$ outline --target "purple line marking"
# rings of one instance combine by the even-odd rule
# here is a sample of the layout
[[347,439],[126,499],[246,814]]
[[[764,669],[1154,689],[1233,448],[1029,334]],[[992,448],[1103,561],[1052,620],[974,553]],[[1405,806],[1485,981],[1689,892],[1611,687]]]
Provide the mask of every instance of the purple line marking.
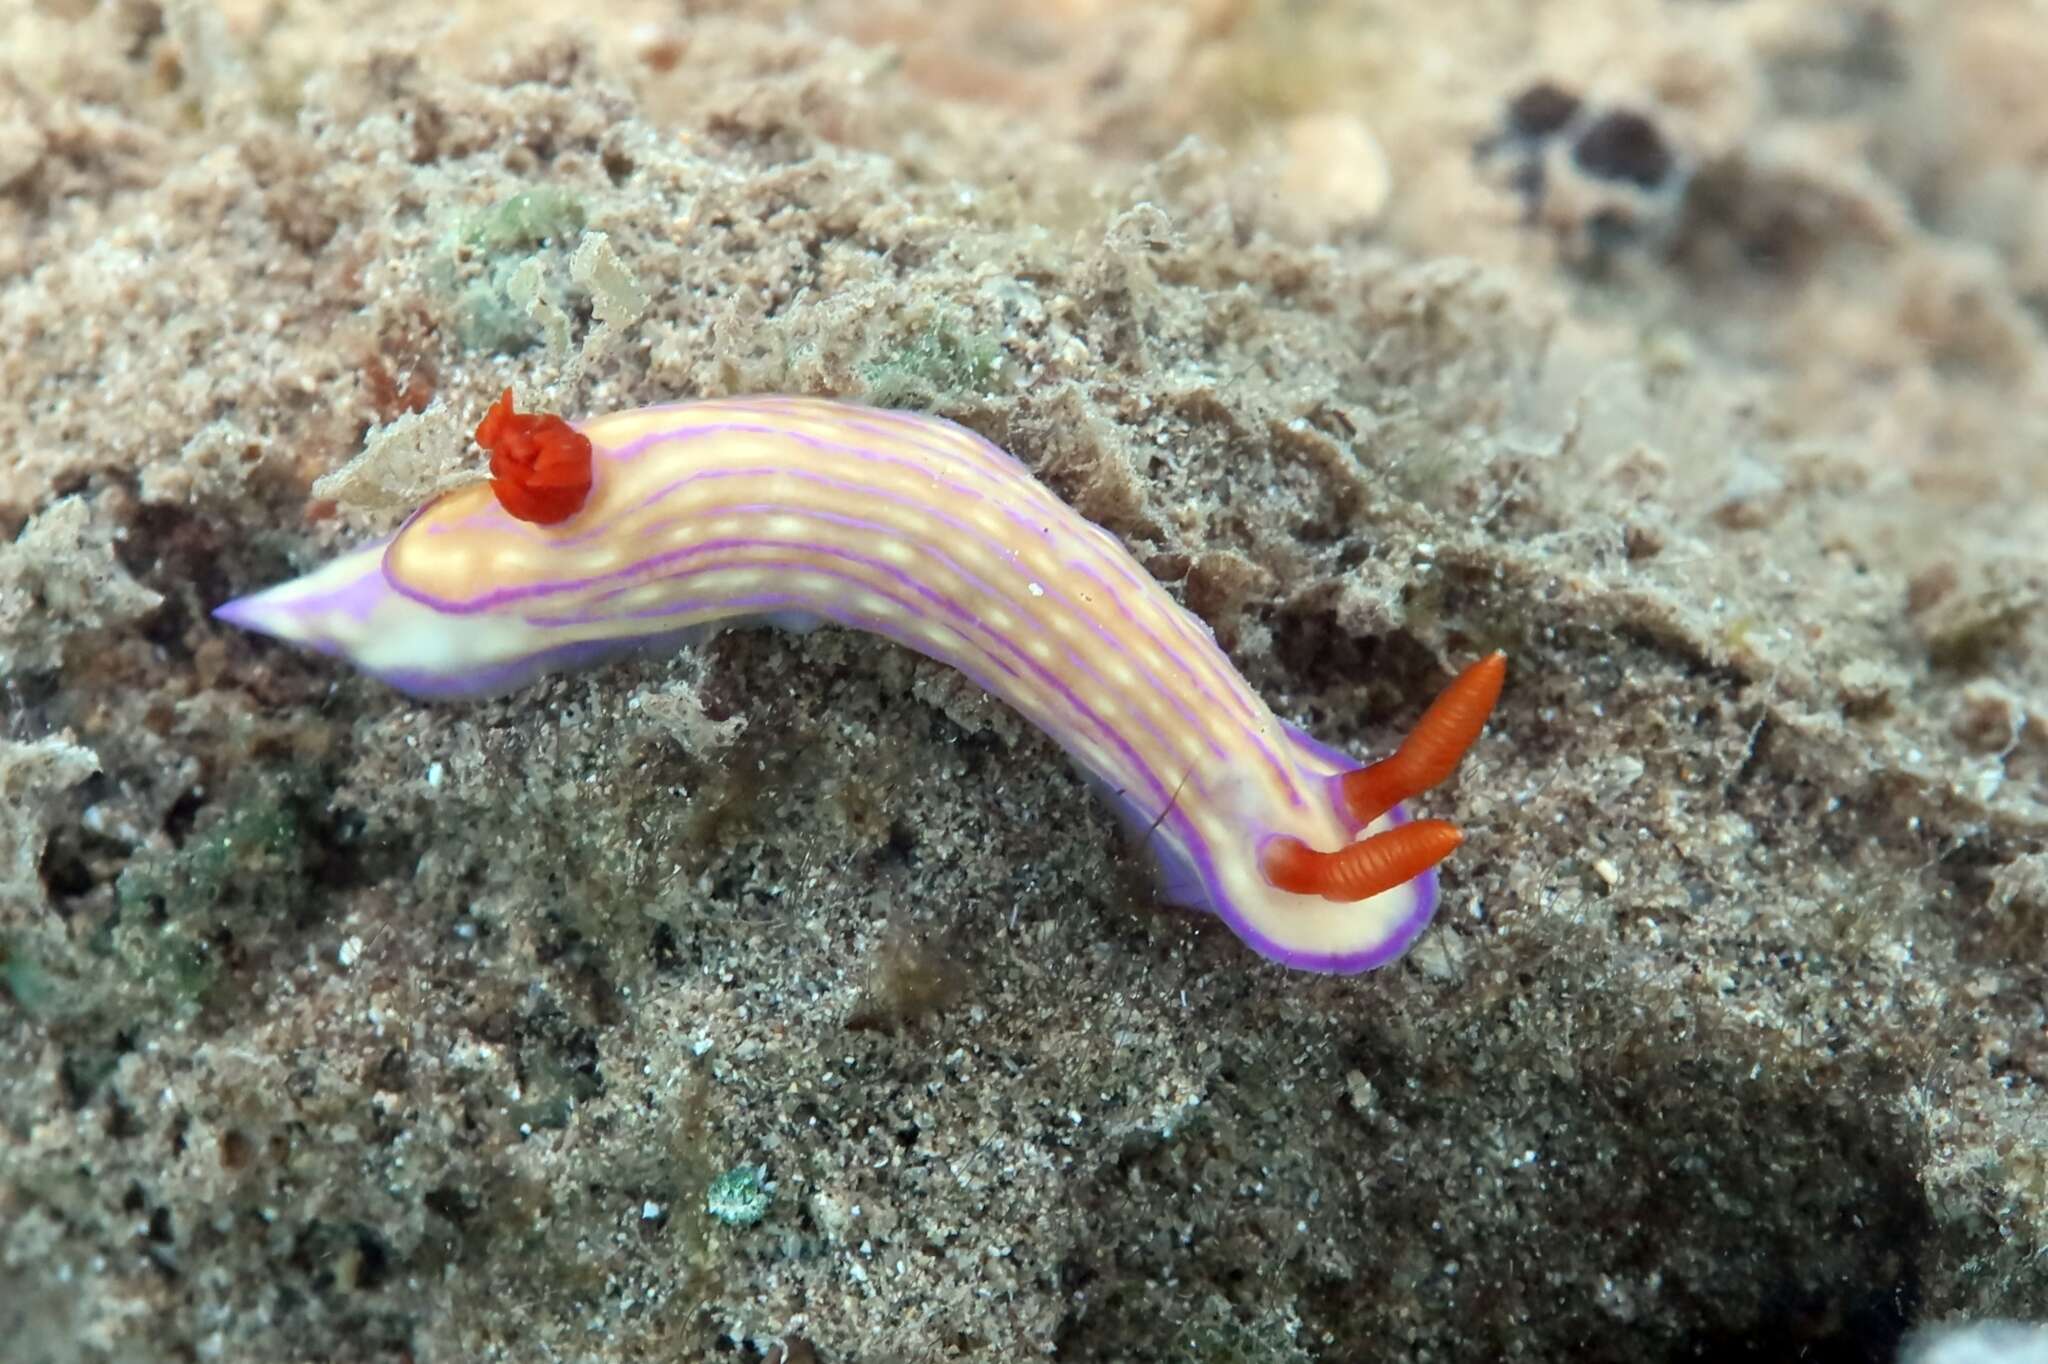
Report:
[[[421,592],[386,570],[397,591],[434,609],[454,614],[472,614],[501,604],[590,588],[617,580],[611,595],[661,580],[648,572],[687,560],[711,549],[767,547],[781,542],[760,540],[711,541],[659,554],[606,574],[543,585],[504,589],[459,603]],[[1004,547],[966,523],[915,501],[804,471],[775,470],[812,483],[919,510],[940,520],[965,538],[977,540],[1001,553]],[[889,525],[812,509],[775,504],[735,504],[720,508],[716,514],[765,513],[805,517],[881,534],[899,533]],[[1191,727],[1204,734],[1215,757],[1228,758],[1226,753],[1170,688],[1153,686]],[[948,565],[993,600],[1007,599],[936,546],[924,546],[924,551]],[[1062,594],[1055,594],[1115,652],[1126,652],[1117,636]],[[1081,652],[1063,642],[1059,645],[1071,663],[1111,692],[1117,691]],[[866,556],[840,554],[812,544],[792,547],[856,558],[898,578],[904,575]],[[589,617],[534,617],[533,623],[549,628],[584,623]],[[605,619],[657,618],[674,612],[658,609]],[[1154,738],[1166,746],[1162,735],[1149,719],[1139,716]],[[730,474],[716,471],[699,476],[721,478]],[[974,626],[995,637],[975,619]]]
[[[1170,662],[1179,662],[1199,692],[1212,706],[1216,705],[1213,695],[1202,685],[1197,671],[1184,662],[1182,653],[1158,638],[1137,619],[1115,589],[1082,561],[1070,558],[1068,565],[1094,583],[1098,589],[1115,602],[1134,630],[1153,643]],[[1238,727],[1241,733],[1249,736],[1254,747],[1285,789],[1294,808],[1300,808],[1305,804],[1299,776],[1245,716]],[[1213,752],[1221,752],[1210,728],[1197,718],[1171,689],[1162,689],[1173,707],[1189,725],[1205,736]],[[1235,675],[1235,669],[1222,658],[1227,676]],[[1158,583],[1149,581],[1149,590],[1164,592]],[[1181,609],[1168,598],[1169,604],[1176,611]],[[1120,651],[1129,652],[1121,644]]]
[[[1117,552],[1102,556],[1103,565],[1140,595],[1164,588],[1139,572],[1120,542],[1057,499],[1017,458],[970,430],[940,418],[796,400],[754,399],[712,400],[721,410],[736,409],[744,416],[773,418],[778,413],[815,419],[824,425],[906,442],[930,460],[909,459],[822,436],[744,420],[683,425],[647,433],[622,446],[599,448],[604,456],[624,462],[636,459],[657,445],[741,433],[792,441],[816,451],[894,468],[931,480],[959,495],[989,503],[1023,529],[1050,537],[1055,524],[1086,541],[1088,531]],[[1237,672],[1206,631],[1193,628],[1192,618],[1168,597],[1174,611],[1166,613],[1180,639],[1178,650],[1122,607],[1134,630],[1169,658],[1189,650],[1207,666],[1181,665],[1196,690],[1211,707],[1236,712],[1242,729],[1257,734],[1257,709],[1229,684]],[[508,518],[471,516],[454,524],[513,534],[528,544],[564,547],[580,545],[614,530],[614,522],[600,523],[574,536],[556,537]],[[771,466],[744,470],[699,469],[649,495],[620,515],[634,515],[701,478],[801,474],[796,470]],[[1261,739],[1255,745],[1296,806],[1303,802],[1296,778]],[[977,451],[996,457],[993,469],[969,460],[957,446],[929,439],[933,427],[961,436]],[[830,486],[930,512],[930,505],[887,495],[867,485],[821,479]],[[508,591],[542,594],[588,584],[584,581]],[[967,484],[934,475],[933,463],[969,477]],[[461,611],[467,608],[451,600],[418,598],[441,610]],[[1217,749],[1213,735],[1185,709],[1182,716]],[[507,598],[489,593],[467,609],[479,609]],[[1029,513],[1013,504],[1020,491],[1037,504]],[[957,519],[941,516],[956,531],[974,533]],[[1015,558],[1007,546],[982,536],[984,542]],[[686,411],[692,403],[665,405],[663,410]],[[426,533],[443,534],[453,528],[434,524]],[[1211,689],[1210,680],[1222,683],[1224,698]],[[888,417],[886,426],[867,417]],[[1177,693],[1166,693],[1179,709]]]
[[1303,728],[1283,719],[1279,721],[1283,730],[1291,741],[1314,757],[1337,768],[1340,772],[1362,768],[1365,764],[1349,754],[1317,739]]
[[[954,422],[845,406],[820,410],[800,401],[769,404],[751,400],[751,415],[772,416],[777,412],[816,417],[824,424],[890,438],[889,434],[862,418],[870,414],[894,415],[912,447],[931,459],[910,459],[812,433],[741,421],[688,425],[650,433],[609,451],[612,458],[632,460],[655,446],[739,432],[790,441],[817,452],[897,469],[931,481],[960,496],[988,503],[1025,531],[1050,538],[1056,525],[1086,548],[1092,531],[1101,563],[1140,596],[1165,589],[1139,569],[1118,540],[1059,500],[1014,456]],[[1242,729],[1257,732],[1257,708],[1245,694],[1232,694],[1231,681],[1238,673],[1208,633],[1168,595],[1168,619],[1180,637],[1178,650],[1122,607],[1134,630],[1168,657],[1190,650],[1207,666],[1182,666],[1196,690],[1212,708],[1236,712]],[[957,520],[936,512],[929,504],[886,494],[866,484],[837,480],[792,469],[771,467],[745,470],[751,476],[794,475],[869,497],[931,513],[962,533],[978,534]],[[954,447],[923,439],[925,426],[936,424],[964,436],[978,449],[1000,457],[993,469],[975,464]],[[1296,777],[1261,740],[1256,746],[1296,807],[1303,801]],[[741,475],[699,469],[649,495],[623,514],[633,515],[701,477]],[[603,524],[553,544],[580,544],[613,528]],[[1184,710],[1184,718],[1216,748],[1208,729]],[[937,475],[933,464],[969,477],[965,483]],[[983,535],[982,541],[1015,558],[1015,552]],[[1028,509],[1014,505],[1020,492],[1037,505]],[[1224,698],[1211,688],[1212,679],[1224,688]],[[1178,707],[1178,695],[1167,693]]]
[[[273,601],[265,601],[280,590],[278,586],[236,598],[217,606],[210,614],[215,618],[252,632],[280,638],[260,617],[272,612],[297,620],[325,612],[339,612],[356,621],[366,621],[390,590],[374,561],[354,579],[318,594]],[[324,640],[288,640],[327,655],[339,654],[339,648]],[[378,541],[363,547],[374,548]]]
[[[1137,596],[1165,589],[1140,572],[1120,543],[1054,497],[1014,459],[984,487],[937,477],[927,463],[779,427],[730,422],[654,431],[610,452],[613,458],[632,459],[654,446],[738,432],[791,441],[818,453],[843,457],[857,464],[879,464],[927,479],[961,496],[988,503],[1028,533],[1050,537],[1058,525],[1073,543],[1087,548],[1091,531],[1116,553],[1097,552],[1098,565],[1126,581]],[[1296,809],[1305,805],[1300,779],[1259,732],[1256,709],[1244,695],[1232,695],[1230,681],[1237,672],[1206,630],[1195,629],[1188,613],[1167,595],[1165,616],[1180,637],[1177,648],[1144,623],[1099,575],[1088,573],[1090,580],[1103,587],[1129,628],[1180,669],[1197,694],[1214,711],[1235,715],[1243,732]],[[717,478],[786,476],[932,516],[956,532],[1015,562],[1016,552],[1002,542],[927,502],[805,469],[754,466],[743,470],[700,468],[642,498],[622,516],[644,511],[690,483]],[[460,602],[424,594],[391,571],[388,553],[385,570],[398,590],[438,610],[464,614],[527,598],[583,590],[605,581],[636,575],[671,561],[672,551],[596,577],[502,589]],[[1219,758],[1226,755],[1214,732],[1161,677],[1151,686]],[[1113,650],[1128,650],[1056,585],[1043,590],[1094,629]],[[616,530],[609,521],[571,537],[550,540],[534,531],[520,533],[526,542],[568,547]],[[1040,505],[1033,516],[1009,504],[1020,484]],[[809,514],[806,509],[765,504],[777,513]],[[764,505],[719,508],[719,516]],[[1072,649],[1062,646],[1077,664],[1087,665]],[[1211,687],[1212,678],[1225,688],[1223,698]],[[949,450],[944,462],[960,465]],[[993,451],[1000,449],[966,432]]]
[[[533,598],[583,592],[614,581],[627,588],[647,582],[652,571],[686,559],[703,547],[689,546],[646,557],[605,574],[504,588],[461,600],[438,597],[409,584],[391,569],[391,550],[384,557],[385,573],[397,591],[436,610],[463,616]],[[770,468],[741,470],[699,470],[639,504],[647,507],[684,484],[701,479],[767,475],[792,477],[807,483],[932,516],[962,538],[978,542],[1001,556],[1014,557],[1014,551],[970,523],[916,499],[803,469]],[[1123,642],[1057,586],[1045,588],[1049,600],[1086,622],[1113,652],[1128,654]],[[780,504],[735,504],[704,512],[707,517],[764,512],[833,521],[835,514],[799,506]],[[1152,688],[1202,737],[1216,757],[1228,755],[1174,688],[1162,685],[1164,679],[1155,679]],[[1106,596],[1128,623],[1170,659],[1176,655],[1133,617],[1122,596],[1105,588]],[[926,551],[944,560],[997,600],[1005,599],[936,546],[925,546]],[[885,523],[846,518],[839,523],[895,536],[901,532]],[[1107,688],[1109,684],[1076,649],[1060,645],[1069,658]],[[1260,740],[1258,746],[1292,792],[1295,782]],[[1215,701],[1193,668],[1185,668],[1197,691],[1214,706]]]
[[[801,417],[887,440],[905,442],[938,460],[957,465],[973,465],[979,456],[999,477],[1018,472],[1030,477],[1029,470],[1012,454],[971,429],[943,417],[897,409],[874,408],[827,399],[792,398],[782,395],[758,395],[751,397],[665,405],[664,410],[681,410],[691,406],[716,407],[761,417],[790,416]],[[960,437],[969,448],[939,438],[947,435]]]
[[[843,457],[857,464],[872,464],[898,470],[971,500],[989,503],[1029,528],[1044,517],[1021,517],[1009,506],[1021,489],[1046,505],[1041,510],[1054,509],[1082,525],[1089,524],[1059,502],[1018,463],[1013,471],[984,469],[955,460],[930,461],[893,455],[858,445],[783,428],[727,423],[714,426],[690,427],[643,437],[625,448],[635,455],[656,443],[671,442],[682,446],[695,439],[738,433],[768,436],[798,444],[818,453]],[[628,515],[645,509],[695,480],[706,471],[702,468],[652,493],[624,513]],[[744,472],[761,477],[800,473],[782,465],[750,468]],[[873,494],[877,491],[865,483],[841,482],[837,485]],[[955,470],[973,476],[966,483],[941,475]],[[898,501],[902,505],[927,508],[929,503]],[[585,536],[556,543],[579,543]]]

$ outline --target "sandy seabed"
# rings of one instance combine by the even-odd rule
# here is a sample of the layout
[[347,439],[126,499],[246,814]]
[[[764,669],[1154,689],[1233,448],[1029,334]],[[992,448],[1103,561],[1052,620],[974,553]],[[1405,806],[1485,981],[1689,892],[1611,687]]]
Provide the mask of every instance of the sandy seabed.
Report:
[[[2048,568],[2048,14],[2022,0],[1052,2],[526,3],[0,0],[0,1338],[9,1361],[855,1361],[1890,1360],[1930,1323],[2048,1315]],[[1498,646],[1514,669],[1494,726],[1430,809],[1466,828],[1435,927],[1400,965],[1346,980],[1285,972],[1204,918],[1160,908],[1143,856],[1045,738],[954,675],[868,636],[739,632],[467,705],[428,706],[209,619],[220,601],[311,567],[477,467],[468,431],[503,386],[566,413],[769,390],[937,410],[1011,449],[1203,617],[1277,713],[1354,752],[1385,752],[1460,663]],[[744,1167],[764,1181],[759,1221],[711,1216],[713,1182]]]

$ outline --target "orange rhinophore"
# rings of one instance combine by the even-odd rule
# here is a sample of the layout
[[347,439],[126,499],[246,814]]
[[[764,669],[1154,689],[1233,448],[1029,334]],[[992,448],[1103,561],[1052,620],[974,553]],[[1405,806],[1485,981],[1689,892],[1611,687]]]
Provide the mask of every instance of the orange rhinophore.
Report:
[[1462,844],[1463,835],[1453,824],[1442,820],[1422,820],[1401,825],[1334,852],[1319,852],[1293,837],[1274,837],[1265,851],[1264,869],[1276,888],[1299,895],[1317,895],[1334,902],[1351,903],[1392,890],[1436,865]]
[[[1364,828],[1399,805],[1447,780],[1478,737],[1503,688],[1506,656],[1498,651],[1469,666],[1434,702],[1392,756],[1337,778],[1342,806],[1358,828]],[[1292,836],[1269,839],[1263,854],[1263,867],[1270,882],[1283,891],[1352,903],[1396,887],[1438,864],[1462,843],[1463,834],[1448,821],[1426,820],[1399,825],[1332,852],[1317,851]]]
[[1346,808],[1361,829],[1385,814],[1395,806],[1440,784],[1449,777],[1479,735],[1502,690],[1506,671],[1506,654],[1497,651],[1472,664],[1440,694],[1392,756],[1341,777],[1340,787]]
[[592,443],[561,417],[551,413],[517,413],[509,386],[486,414],[476,430],[475,439],[491,456],[491,486],[496,499],[508,514],[520,520],[546,525],[566,521],[581,509],[592,487]]

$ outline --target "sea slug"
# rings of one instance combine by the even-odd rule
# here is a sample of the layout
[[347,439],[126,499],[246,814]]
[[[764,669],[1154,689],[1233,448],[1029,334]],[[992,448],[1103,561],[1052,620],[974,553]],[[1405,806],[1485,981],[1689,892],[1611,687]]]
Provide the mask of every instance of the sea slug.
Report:
[[513,410],[509,391],[478,427],[494,477],[431,500],[389,538],[214,612],[224,621],[343,658],[415,697],[470,697],[509,689],[543,672],[752,618],[801,629],[826,621],[872,631],[958,669],[1051,735],[1156,853],[1170,902],[1215,912],[1256,951],[1294,968],[1361,972],[1398,957],[1428,922],[1436,897],[1434,866],[1462,841],[1448,822],[1407,819],[1399,803],[1444,780],[1477,737],[1502,687],[1506,660],[1497,652],[1472,665],[1434,704],[1396,755],[1365,768],[1277,719],[1195,617],[1178,605],[1113,536],[1066,506],[1010,455],[960,426],[928,416],[788,396],[699,401],[651,407],[575,422]]

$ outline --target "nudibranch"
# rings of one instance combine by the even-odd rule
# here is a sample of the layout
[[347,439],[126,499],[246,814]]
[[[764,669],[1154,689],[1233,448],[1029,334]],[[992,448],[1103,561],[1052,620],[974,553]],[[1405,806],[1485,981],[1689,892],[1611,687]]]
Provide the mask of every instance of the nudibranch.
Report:
[[342,658],[414,697],[471,697],[509,689],[543,672],[748,619],[804,629],[824,621],[875,632],[959,670],[1052,736],[1156,853],[1169,902],[1215,912],[1256,951],[1290,966],[1326,972],[1360,972],[1396,958],[1425,927],[1437,899],[1434,867],[1462,841],[1451,823],[1407,818],[1401,803],[1444,780],[1479,734],[1504,682],[1503,654],[1475,662],[1441,695],[1394,755],[1364,768],[1278,719],[1233,666],[1203,623],[1177,604],[1112,535],[1064,504],[1010,455],[966,429],[936,417],[793,397],[708,400],[650,407],[577,422],[515,411],[508,391],[476,433],[492,456],[492,478],[434,498],[393,534],[299,578],[219,607],[219,619]]

